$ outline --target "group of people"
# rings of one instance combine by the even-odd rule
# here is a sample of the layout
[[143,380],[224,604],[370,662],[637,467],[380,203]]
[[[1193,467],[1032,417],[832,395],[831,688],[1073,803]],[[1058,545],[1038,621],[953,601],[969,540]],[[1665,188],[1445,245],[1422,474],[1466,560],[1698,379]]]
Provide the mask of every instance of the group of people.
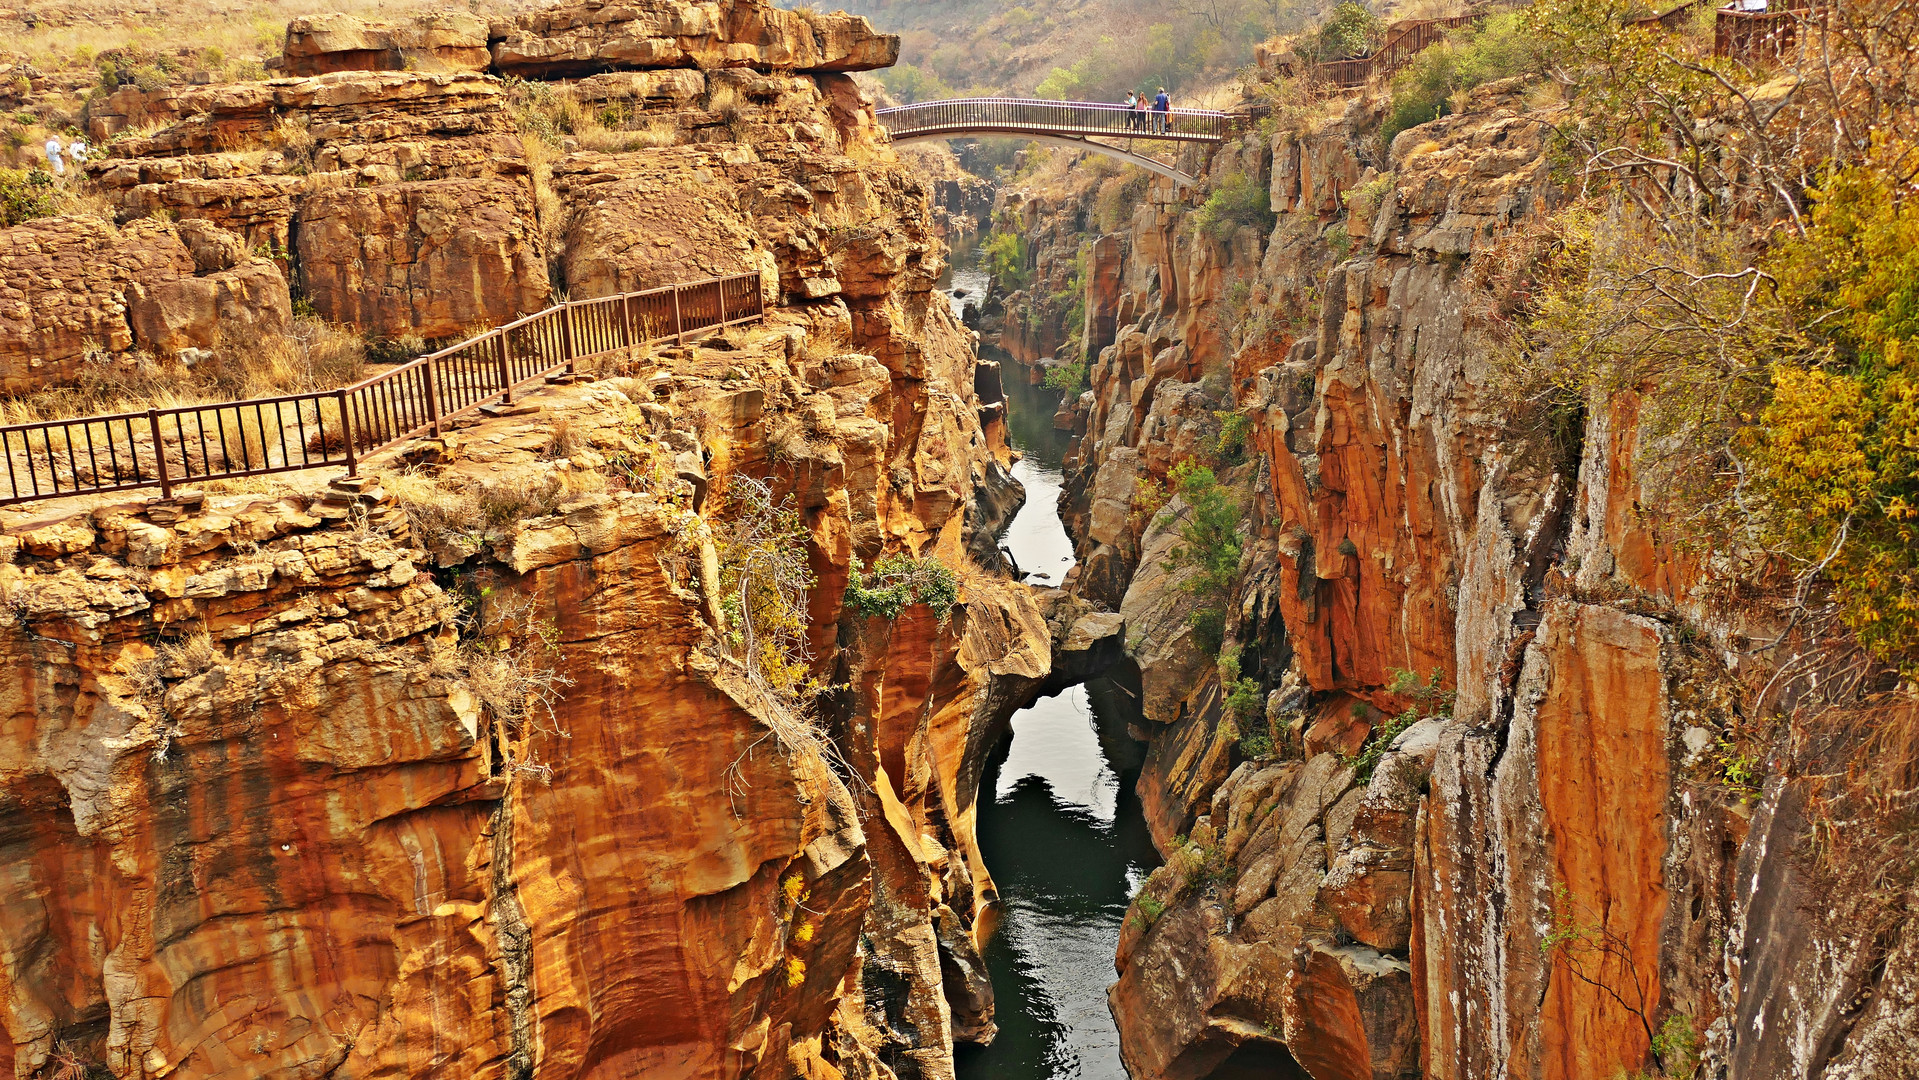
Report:
[[50,169],[57,176],[65,176],[65,161],[71,161],[76,168],[85,164],[90,155],[90,149],[84,138],[76,131],[70,129],[68,142],[63,145],[58,134],[50,135],[44,147]]
[[1144,93],[1128,90],[1125,108],[1129,111],[1128,126],[1132,130],[1155,133],[1164,133],[1169,130],[1170,96],[1163,85],[1150,100]]

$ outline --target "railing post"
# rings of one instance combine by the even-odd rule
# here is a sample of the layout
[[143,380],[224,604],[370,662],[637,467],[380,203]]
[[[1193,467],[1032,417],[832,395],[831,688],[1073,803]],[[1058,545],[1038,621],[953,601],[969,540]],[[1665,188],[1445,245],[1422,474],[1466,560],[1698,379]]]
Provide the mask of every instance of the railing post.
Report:
[[335,392],[340,414],[346,459],[347,473],[348,477],[357,476],[357,453],[353,428],[349,407],[349,393],[343,388]]
[[562,305],[562,346],[568,374],[573,373],[576,354],[573,313],[574,307],[570,301]]
[[683,345],[685,337],[683,319],[681,308],[681,291],[679,286],[675,285],[671,290],[673,298],[676,343]]
[[441,415],[436,398],[433,361],[429,359],[422,363],[425,399],[431,431],[435,437],[442,436]]
[[497,351],[497,365],[503,397],[503,404],[512,404],[512,385],[509,368],[508,347],[508,333],[503,330],[499,336],[499,343]]
[[[147,413],[156,461],[158,481],[163,499],[171,499],[171,483],[167,473],[167,467],[157,409],[149,408]],[[29,468],[31,468],[31,459],[29,455]]]
[[621,316],[622,346],[630,355],[635,343],[632,306],[633,300],[633,294],[629,292],[621,295]]

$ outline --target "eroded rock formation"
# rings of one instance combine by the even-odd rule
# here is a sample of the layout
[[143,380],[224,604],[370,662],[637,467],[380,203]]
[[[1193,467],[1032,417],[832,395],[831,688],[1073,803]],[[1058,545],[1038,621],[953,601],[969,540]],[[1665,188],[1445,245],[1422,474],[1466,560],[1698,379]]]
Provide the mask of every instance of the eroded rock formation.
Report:
[[[792,190],[757,186],[750,200],[808,212],[812,201],[858,203],[857,167],[838,155],[878,141],[870,108],[844,72],[891,64],[899,43],[858,17],[783,10],[763,3],[647,5],[563,4],[492,28],[470,16],[441,13],[405,23],[373,23],[340,14],[297,19],[288,29],[283,68],[294,77],[227,85],[120,88],[88,104],[88,133],[100,143],[117,136],[110,155],[87,168],[121,224],[154,216],[208,222],[240,237],[254,253],[280,264],[277,286],[257,265],[172,292],[166,325],[132,318],[126,287],[168,259],[145,233],[120,234],[96,221],[61,226],[48,222],[0,240],[0,302],[11,303],[36,333],[0,337],[0,362],[12,390],[74,382],[72,363],[90,346],[106,356],[172,356],[182,348],[218,348],[241,306],[284,312],[297,297],[318,316],[376,339],[447,339],[545,307],[554,287],[594,292],[701,275],[699,264],[772,267],[764,248],[734,258],[656,251],[602,200],[614,190],[600,187],[591,204],[575,205],[587,184],[633,180],[630,150],[725,142],[732,165],[766,158],[769,175],[797,172]],[[549,166],[547,149],[528,150],[524,118],[506,92],[501,73],[531,79],[588,77],[572,92],[581,108],[609,112],[632,134],[603,139],[596,155],[573,143]],[[807,274],[810,299],[838,294],[823,278]],[[837,200],[835,175],[856,189]]]
[[[1167,858],[1132,907],[1111,998],[1130,1070],[1151,1080],[1229,1075],[1289,1056],[1315,1078],[1601,1076],[1649,1067],[1655,1034],[1691,1039],[1706,1075],[1788,1077],[1910,1070],[1885,1049],[1904,1015],[1904,970],[1867,969],[1880,946],[1815,918],[1783,916],[1776,893],[1802,890],[1809,839],[1787,770],[1812,773],[1825,758],[1774,759],[1765,789],[1728,784],[1717,761],[1752,730],[1739,686],[1765,684],[1777,659],[1752,645],[1777,640],[1789,621],[1762,602],[1727,604],[1738,571],[1681,549],[1660,523],[1659,493],[1642,480],[1660,452],[1628,389],[1589,401],[1570,444],[1527,438],[1497,377],[1487,281],[1505,250],[1560,203],[1540,140],[1542,121],[1510,83],[1480,88],[1466,111],[1403,133],[1385,155],[1371,136],[1380,106],[1363,99],[1319,130],[1246,136],[1187,164],[1220,185],[1244,176],[1267,188],[1276,225],[1201,228],[1166,189],[1094,244],[1097,185],[1005,196],[1038,250],[1035,293],[1058,288],[1065,266],[1083,251],[1084,325],[1013,320],[1008,348],[1031,359],[1084,347],[1091,388],[1061,411],[1078,433],[1062,508],[1082,556],[1069,588],[1119,609],[1153,732],[1140,790],[1154,838]],[[1173,464],[1188,458],[1213,465],[1244,513],[1238,588],[1226,606],[1227,647],[1265,700],[1246,706],[1191,634],[1191,568],[1174,557],[1187,505],[1165,487]],[[1869,984],[1890,1003],[1840,1019],[1821,1002]],[[1243,416],[1244,450],[1225,448],[1223,417]],[[1784,970],[1806,982],[1780,993]]]
[[281,333],[291,317],[286,279],[277,265],[248,251],[235,237],[194,220],[178,226],[143,220],[118,229],[96,218],[70,217],[37,221],[0,231],[0,391],[19,392],[76,382],[89,355],[104,358],[139,347],[172,357],[187,349],[236,345]]
[[[473,72],[355,70],[118,102],[102,114],[158,124],[95,172],[127,211],[170,209],[178,224],[61,219],[0,234],[10,251],[83,262],[101,281],[69,292],[45,339],[157,344],[182,330],[166,291],[227,288],[225,275],[291,273],[306,302],[374,334],[451,334],[543,304],[553,279],[581,296],[743,268],[764,271],[766,323],[605,361],[596,379],[558,386],[367,465],[368,483],[335,487],[310,473],[160,499],[106,496],[3,512],[0,719],[0,1070],[27,1077],[76,1064],[120,1076],[951,1077],[954,1041],[991,1037],[994,1007],[974,927],[995,892],[972,835],[976,780],[1008,714],[1048,676],[1055,639],[1084,655],[1115,630],[1072,632],[1086,606],[971,569],[970,556],[1013,505],[998,413],[978,398],[973,341],[934,286],[944,258],[922,185],[877,141],[870,108],[843,74],[790,72],[802,44],[822,70],[890,55],[859,23],[740,4],[648,9],[685,30],[676,64],[718,48],[745,66],[602,75],[606,97],[663,111],[651,143],[559,156],[540,192],[493,78]],[[808,637],[827,752],[784,723],[791,716],[737,658],[739,613],[721,593],[726,531],[749,480],[794,512],[811,578]],[[884,618],[844,606],[852,567],[899,551],[957,570],[958,602]],[[307,23],[300,32],[317,69],[413,44]],[[644,36],[635,28],[565,32],[519,28],[513,47],[557,57]],[[285,313],[286,284],[246,310]]]

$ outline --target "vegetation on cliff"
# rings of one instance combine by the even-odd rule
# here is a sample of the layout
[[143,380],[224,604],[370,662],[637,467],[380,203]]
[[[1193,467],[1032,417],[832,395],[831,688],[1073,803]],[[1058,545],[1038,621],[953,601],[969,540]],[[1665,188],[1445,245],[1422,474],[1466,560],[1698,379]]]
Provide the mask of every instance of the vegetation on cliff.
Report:
[[892,95],[903,101],[998,93],[1078,100],[1119,101],[1128,89],[1154,90],[1162,84],[1181,96],[1224,78],[1250,58],[1254,45],[1275,33],[1299,26],[1318,5],[1287,0],[1216,0],[1174,7],[1156,6],[1133,0],[1095,0],[1075,5],[1036,3],[1031,0],[969,0],[965,3],[928,5],[907,0],[860,0],[849,8],[903,33],[901,63],[878,76]]
[[[1907,14],[1851,8],[1860,37],[1838,32],[1824,70],[1793,87],[1709,54],[1710,41],[1628,25],[1634,9],[1615,0],[1552,0],[1527,18],[1537,55],[1569,101],[1557,134],[1563,179],[1584,195],[1564,212],[1548,285],[1528,304],[1517,325],[1520,379],[1545,386],[1526,393],[1535,402],[1624,390],[1640,393],[1672,452],[1657,468],[1660,489],[1684,509],[1677,524],[1705,543],[1731,529],[1745,545],[1789,560],[1802,603],[1814,578],[1834,583],[1842,620],[1874,655],[1910,672],[1919,661],[1919,560],[1915,556],[1919,412],[1914,406],[1911,242],[1919,216],[1911,201],[1904,125],[1917,118],[1877,94],[1829,93],[1864,55],[1849,50],[1900,28]],[[1841,136],[1813,144],[1813,128],[1824,123]]]

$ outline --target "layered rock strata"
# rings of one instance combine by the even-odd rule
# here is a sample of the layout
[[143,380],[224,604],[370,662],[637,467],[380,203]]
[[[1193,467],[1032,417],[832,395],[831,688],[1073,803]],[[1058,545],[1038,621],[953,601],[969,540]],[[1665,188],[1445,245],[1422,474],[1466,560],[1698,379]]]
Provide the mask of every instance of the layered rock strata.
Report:
[[[658,249],[598,203],[579,205],[585,185],[626,179],[632,151],[697,143],[731,143],[730,162],[773,161],[769,174],[798,170],[792,190],[761,189],[754,198],[808,212],[815,201],[836,204],[835,178],[857,170],[843,155],[867,152],[879,139],[869,104],[842,72],[890,63],[898,42],[855,17],[780,10],[760,4],[668,4],[646,6],[561,5],[494,28],[453,13],[392,25],[330,15],[297,20],[289,27],[284,68],[297,77],[238,84],[119,89],[88,104],[89,134],[112,149],[87,171],[122,225],[152,216],[207,223],[233,234],[281,271],[277,285],[251,263],[241,275],[191,288],[199,307],[190,319],[175,312],[172,329],[147,335],[129,314],[128,284],[169,259],[144,232],[121,233],[92,222],[0,232],[0,300],[22,311],[35,333],[0,339],[0,362],[13,389],[74,383],[73,362],[89,347],[109,356],[167,359],[183,348],[220,348],[224,325],[245,305],[285,313],[296,298],[315,315],[374,339],[447,339],[545,307],[555,287],[588,294],[700,275],[695,264],[772,267],[766,250],[692,260]],[[565,93],[605,122],[592,151],[570,138],[557,155],[536,137],[545,90],[510,99],[498,71],[533,80],[591,75]],[[830,274],[788,283],[814,300],[837,294]],[[817,251],[803,261],[855,263],[850,250],[835,260]],[[519,59],[495,67],[494,50]]]
[[[310,473],[159,500],[101,498],[0,513],[1,654],[13,672],[0,699],[0,1068],[25,1077],[73,1067],[126,1076],[951,1077],[954,1041],[990,1038],[995,1018],[975,920],[996,894],[972,833],[977,778],[1010,713],[1048,676],[1055,639],[1083,655],[1112,632],[1071,634],[1086,606],[997,579],[969,559],[1013,505],[997,412],[979,399],[972,339],[934,288],[944,260],[923,187],[874,140],[872,112],[845,77],[728,70],[623,80],[632,100],[672,106],[672,144],[575,153],[550,164],[566,256],[551,267],[576,296],[739,268],[764,272],[767,322],[604,362],[590,380],[535,393],[507,416],[473,419],[367,466],[368,483],[331,488]],[[507,132],[497,83],[466,73],[345,72],[224,89],[99,168],[124,199],[175,208],[180,224],[39,225],[160,253],[115,270],[75,333],[106,334],[114,291],[199,279],[221,256],[263,245],[290,264],[307,300],[386,332],[488,320],[538,300],[549,270],[525,160],[479,149]],[[792,517],[805,572],[811,672],[823,683],[815,736],[741,659],[740,615],[721,588],[739,568],[734,523],[754,482]],[[960,592],[949,610],[911,603],[891,619],[846,606],[850,574],[898,551],[952,568]],[[262,133],[269,118],[307,133],[258,150],[222,145],[222,133]],[[758,8],[689,7],[683,19],[749,27]],[[270,164],[291,154],[370,177],[364,185]],[[724,118],[704,109],[720,86],[737,95]]]
[[187,350],[243,345],[284,332],[291,317],[287,280],[275,262],[256,256],[233,236],[196,220],[173,225],[143,220],[118,229],[96,218],[70,217],[39,220],[0,232],[0,392],[18,392],[79,382],[89,357],[99,361],[138,348],[171,357]]
[[[1766,730],[1748,705],[1778,661],[1761,647],[1788,627],[1761,583],[1731,580],[1731,562],[1707,567],[1659,526],[1660,493],[1644,479],[1660,453],[1629,390],[1589,401],[1571,451],[1526,439],[1499,384],[1483,281],[1560,200],[1523,89],[1495,83],[1458,115],[1403,133],[1385,155],[1371,136],[1380,106],[1361,100],[1319,130],[1229,141],[1204,164],[1214,185],[1247,176],[1268,189],[1276,226],[1199,229],[1187,207],[1143,204],[1119,233],[1090,236],[1098,187],[1008,196],[1035,246],[1041,282],[1076,258],[1086,296],[1083,326],[1019,328],[1013,347],[1037,357],[1070,336],[1089,360],[1089,390],[1061,411],[1078,433],[1062,507],[1082,558],[1070,588],[1120,610],[1152,732],[1140,796],[1166,861],[1131,911],[1111,998],[1132,1074],[1157,1080],[1299,1066],[1314,1077],[1601,1076],[1647,1068],[1687,1044],[1710,1075],[1793,1077],[1903,1069],[1892,1052],[1907,971],[1870,966],[1885,950],[1820,920],[1783,916],[1774,889],[1796,894],[1809,871],[1801,776],[1830,769],[1829,759],[1782,742],[1753,753],[1773,779],[1730,783],[1723,762]],[[1244,512],[1238,586],[1226,607],[1226,644],[1265,702],[1248,707],[1193,635],[1178,533],[1190,509],[1166,493],[1170,468],[1187,457],[1211,465]],[[1889,1004],[1839,1017],[1821,1003],[1868,986]]]

